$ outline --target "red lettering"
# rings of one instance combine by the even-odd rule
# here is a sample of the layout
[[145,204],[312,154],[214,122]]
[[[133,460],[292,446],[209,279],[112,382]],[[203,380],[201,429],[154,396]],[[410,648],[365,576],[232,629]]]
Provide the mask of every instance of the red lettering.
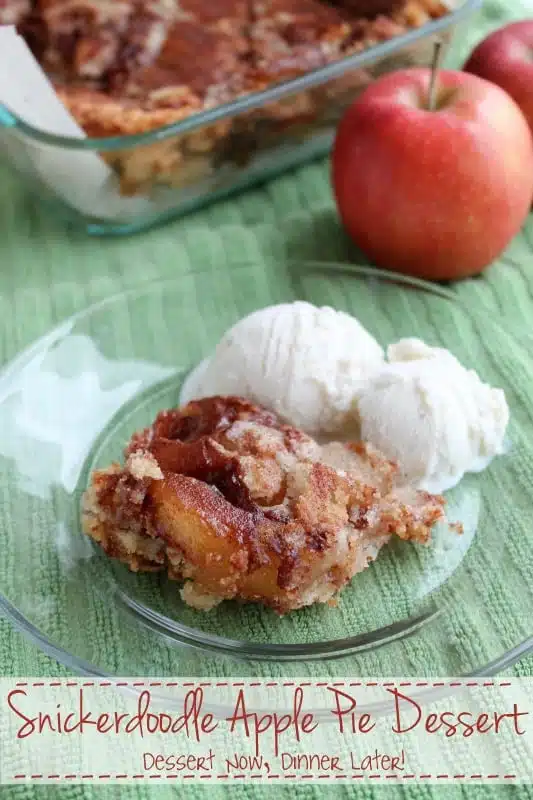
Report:
[[[352,715],[353,709],[356,708],[357,700],[350,695],[334,687],[327,687],[329,692],[330,691],[334,693],[335,707],[331,712],[338,722],[339,730],[341,734],[345,732],[344,721],[345,717]],[[348,701],[349,705],[343,707],[341,704],[341,699]]]
[[[355,698],[348,694],[334,687],[327,687],[329,691],[333,692],[335,697],[335,708],[331,712],[337,719],[340,734],[343,734],[347,728],[351,733],[359,733],[364,734],[368,733],[374,729],[375,725],[370,714],[366,713],[359,716],[355,712],[357,702]],[[348,701],[346,705],[342,705],[343,700]]]
[[236,704],[232,716],[225,720],[230,723],[229,729],[232,734],[239,722],[243,722],[246,737],[250,738],[250,731],[248,721],[248,716],[245,704],[244,692],[241,688],[238,693]]
[[261,739],[267,732],[272,731],[274,755],[279,755],[281,735],[291,728],[298,742],[301,741],[301,733],[310,733],[316,729],[318,723],[315,723],[313,714],[305,714],[301,719],[301,714],[303,702],[303,691],[299,686],[293,694],[293,708],[291,714],[266,713],[260,716],[256,713],[247,711],[244,690],[239,691],[232,715],[225,720],[229,723],[229,732],[233,733],[239,723],[243,723],[243,731],[246,738],[254,738],[254,753],[257,758],[261,754]]
[[303,733],[308,734],[312,733],[318,726],[318,723],[314,721],[314,715],[311,713],[307,713],[303,715],[301,727]]
[[137,704],[137,713],[129,719],[125,727],[125,732],[129,734],[137,730],[139,730],[142,739],[144,736],[144,727],[143,722],[148,709],[150,698],[150,692],[145,690],[139,696]]
[[98,717],[96,724],[96,728],[98,733],[106,733],[113,728],[113,722],[111,722],[109,714],[104,713]]
[[492,723],[488,723],[489,717],[487,713],[481,713],[478,718],[476,727],[477,727],[478,732],[482,734],[490,732],[492,728]]
[[14,703],[14,699],[19,695],[27,698],[27,693],[21,689],[10,691],[7,697],[7,703],[9,707],[19,719],[24,720],[24,724],[17,730],[17,738],[22,739],[26,738],[34,733],[36,718],[27,717]]
[[[266,732],[271,726],[273,719],[273,715],[267,714],[259,718],[256,713],[251,714],[254,725],[254,742],[255,754],[257,757],[260,753],[260,735]],[[276,747],[277,745],[277,736],[276,739]],[[275,751],[277,756],[277,748]]]
[[525,735],[525,730],[520,730],[518,717],[528,716],[529,712],[520,712],[516,703],[513,706],[513,712],[499,714],[495,713],[495,732],[498,733],[500,724],[505,719],[512,719],[514,730],[517,735]]
[[471,712],[460,712],[457,717],[457,724],[447,722],[449,717],[451,717],[453,721],[454,717],[453,712],[444,712],[442,716],[444,724],[447,726],[446,737],[450,738],[456,734],[458,725],[462,725],[464,729],[462,734],[464,738],[470,737],[474,732],[475,728],[470,722],[473,716]]
[[208,734],[213,732],[218,726],[218,722],[214,721],[213,715],[209,713],[204,716],[202,720],[201,727],[202,733]]
[[361,715],[359,722],[359,731],[362,733],[368,733],[374,729],[376,724],[368,713],[365,713]]
[[[411,698],[403,694],[396,688],[388,688],[387,691],[394,695],[395,721],[392,727],[392,732],[402,734],[411,731],[419,724],[422,714],[422,710],[419,704]],[[406,727],[402,726],[400,699],[416,710],[417,719]]]
[[54,728],[50,714],[44,714],[40,713],[39,718],[38,733],[42,734],[45,729],[47,729],[52,732],[55,732],[55,728]]
[[426,731],[429,733],[434,733],[439,730],[440,726],[440,722],[437,714],[434,713],[429,715],[426,721]]
[[392,756],[391,761],[390,770],[395,772],[398,771],[403,771],[405,767],[401,766],[400,762],[403,757],[403,750],[402,752],[402,756]]
[[301,742],[300,733],[300,726],[302,732],[306,734],[312,733],[316,728],[318,724],[314,722],[314,716],[310,713],[304,714],[304,715],[300,723],[300,717],[303,704],[304,694],[302,687],[297,687],[293,696],[293,712],[295,735],[297,741]]
[[172,724],[172,718],[168,714],[162,713],[159,716],[159,731],[163,733],[167,733],[170,731]]
[[115,711],[114,714],[114,727],[116,734],[120,733],[120,727],[123,720],[128,718],[128,715],[125,713],[119,714],[119,713]]

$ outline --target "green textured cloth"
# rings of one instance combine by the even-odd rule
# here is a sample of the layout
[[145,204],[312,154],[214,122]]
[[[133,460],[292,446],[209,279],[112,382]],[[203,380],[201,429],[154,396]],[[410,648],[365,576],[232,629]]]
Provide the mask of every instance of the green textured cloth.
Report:
[[[317,259],[359,264],[362,260],[339,227],[330,192],[327,161],[319,161],[240,196],[143,235],[121,240],[93,240],[66,230],[45,212],[9,175],[1,178],[0,230],[2,238],[0,280],[0,363],[5,363],[54,324],[91,303],[127,288],[134,288],[163,277],[191,276],[191,286],[203,279],[193,277],[199,269],[211,270],[218,304],[223,302],[222,281],[215,276],[236,265],[250,263],[275,278],[276,286],[266,300],[275,300],[277,291],[283,294],[284,267],[290,259]],[[502,326],[491,364],[488,354],[483,355],[483,365],[488,381],[503,376],[514,402],[527,410],[513,422],[513,436],[531,442],[531,404],[526,403],[533,387],[527,352],[533,350],[530,320],[533,309],[533,219],[499,262],[478,278],[450,287],[482,323],[484,313]],[[496,652],[504,652],[530,633],[533,562],[527,535],[533,521],[531,508],[520,508],[516,519],[501,519],[502,527],[513,525],[523,534],[512,557],[490,589],[484,620],[469,620],[467,609],[451,621],[450,651],[441,662],[439,653],[417,652],[416,639],[404,646],[411,649],[413,662],[427,657],[434,673],[452,671],[454,663],[483,663]],[[424,786],[385,790],[373,787],[236,787],[228,788],[189,786],[184,790],[175,788],[70,786],[65,788],[20,786],[0,789],[0,797],[19,798],[135,798],[183,796],[230,795],[242,800],[291,794],[303,800],[356,794],[373,800],[388,791],[415,798],[503,797],[519,791],[524,797],[533,796],[533,789],[471,787],[435,788]],[[62,676],[70,673],[16,633],[7,621],[0,621],[0,675]],[[527,15],[528,3],[487,1],[482,14],[466,29],[460,32],[449,63],[459,63],[474,42],[507,19]],[[468,327],[457,326],[457,355],[473,358],[479,355],[468,337]],[[532,474],[526,455],[516,461],[510,479],[518,486]],[[316,291],[330,291],[334,301],[347,294],[346,307],[350,308],[348,277],[340,288],[321,283]],[[516,675],[533,675],[533,658],[524,658],[511,672]],[[510,580],[506,567],[522,582],[511,601],[505,588]],[[12,585],[11,567],[0,560],[1,585]],[[483,572],[492,566],[490,557],[474,570],[474,578],[483,582]],[[112,653],[115,642],[111,632],[100,645]],[[394,661],[385,654],[378,657],[389,661],[388,672],[394,674]],[[88,636],[96,621],[89,618],[86,623]],[[264,303],[266,294],[257,289],[259,302]],[[477,635],[484,621],[487,637]],[[490,512],[498,519],[497,500]],[[435,321],[427,320],[428,337]],[[372,661],[363,662],[368,675]]]

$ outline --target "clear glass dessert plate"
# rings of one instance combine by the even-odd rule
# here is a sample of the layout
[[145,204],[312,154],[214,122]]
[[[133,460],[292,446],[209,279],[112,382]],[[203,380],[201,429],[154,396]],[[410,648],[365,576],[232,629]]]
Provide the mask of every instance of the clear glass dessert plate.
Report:
[[[496,322],[463,306],[448,289],[362,267],[330,264],[296,263],[271,270],[252,264],[221,270],[212,269],[116,295],[69,319],[23,352],[0,373],[0,533],[2,545],[1,606],[6,616],[44,650],[74,670],[84,674],[165,676],[306,675],[429,675],[490,674],[509,665],[532,646],[533,562],[529,540],[533,519],[532,454],[526,434],[533,410],[533,399],[522,392],[513,377],[532,367],[527,349]],[[468,476],[448,496],[449,519],[464,523],[463,536],[445,527],[436,530],[429,548],[397,541],[386,547],[373,565],[357,576],[343,592],[337,607],[316,606],[281,617],[259,606],[226,602],[205,614],[182,603],[178,584],[156,574],[135,574],[104,556],[80,531],[79,503],[92,469],[118,460],[131,433],[151,422],[159,410],[176,405],[185,376],[210,351],[227,328],[255,308],[298,298],[352,312],[383,345],[405,336],[418,336],[431,344],[447,347],[486,381],[505,389],[511,410],[508,451],[481,474]]]

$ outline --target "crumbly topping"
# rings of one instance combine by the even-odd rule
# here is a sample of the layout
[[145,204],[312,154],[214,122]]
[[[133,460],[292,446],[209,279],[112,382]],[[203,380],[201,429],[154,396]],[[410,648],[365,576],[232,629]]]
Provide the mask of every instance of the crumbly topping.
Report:
[[[399,34],[447,12],[442,0],[222,0],[95,0],[0,0],[0,23],[16,25],[55,84],[68,108],[90,136],[140,133],[179,120],[202,109],[222,104],[281,80],[294,77]],[[292,116],[302,114],[302,96],[290,100]],[[269,111],[277,115],[289,107],[276,103]]]
[[126,470],[137,480],[141,481],[144,479],[163,480],[164,476],[155,458],[149,451],[138,450],[130,454],[126,462]]
[[191,581],[187,581],[181,589],[180,594],[183,601],[188,605],[200,611],[209,611],[221,603],[224,598],[216,595],[204,593]]
[[355,573],[366,567],[392,535],[426,543],[435,522],[444,517],[444,498],[394,487],[395,466],[366,444],[333,444],[321,446],[264,409],[237,397],[216,397],[190,403],[182,409],[161,412],[151,427],[135,435],[126,449],[126,466],[96,472],[86,493],[82,512],[84,529],[110,555],[128,563],[132,569],[166,570],[171,578],[189,580],[182,597],[196,607],[208,607],[225,597],[261,602],[282,613],[315,602],[330,602]]

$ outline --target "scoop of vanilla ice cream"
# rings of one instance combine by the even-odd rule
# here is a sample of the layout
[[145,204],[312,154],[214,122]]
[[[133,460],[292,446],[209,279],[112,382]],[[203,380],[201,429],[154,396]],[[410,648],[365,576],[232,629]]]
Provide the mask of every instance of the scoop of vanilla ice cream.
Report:
[[180,399],[182,403],[213,395],[238,395],[263,405],[279,414],[285,420],[311,434],[330,433],[350,426],[350,420],[357,421],[354,397],[364,384],[384,363],[384,352],[378,343],[354,317],[328,307],[318,307],[301,301],[271,306],[254,312],[241,320],[225,334],[210,358],[200,364],[185,383]]
[[464,368],[448,350],[428,346],[419,339],[408,338],[389,346],[387,353],[388,362],[379,373],[372,377],[360,395],[358,404],[362,439],[370,442],[389,458],[398,462],[405,481],[432,493],[440,493],[456,485],[467,472],[478,472],[485,468],[494,456],[504,451],[504,439],[509,418],[509,411],[504,392],[484,384],[475,372]]

